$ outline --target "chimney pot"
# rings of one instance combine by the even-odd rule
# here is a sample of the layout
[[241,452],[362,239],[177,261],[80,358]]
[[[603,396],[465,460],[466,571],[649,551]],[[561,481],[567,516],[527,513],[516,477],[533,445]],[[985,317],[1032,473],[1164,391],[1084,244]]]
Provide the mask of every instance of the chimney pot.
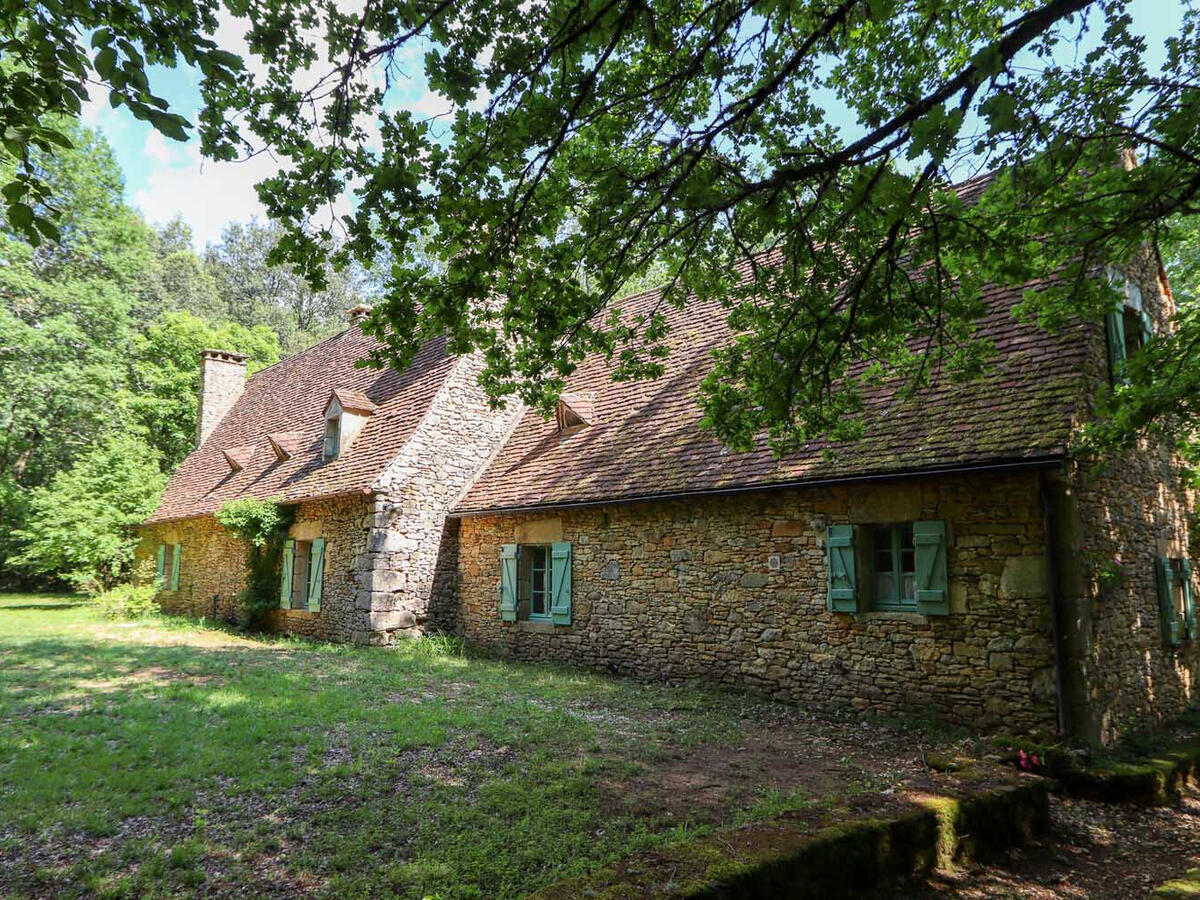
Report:
[[349,310],[349,318],[351,325],[361,325],[367,318],[372,310],[372,306],[364,304],[359,304]]

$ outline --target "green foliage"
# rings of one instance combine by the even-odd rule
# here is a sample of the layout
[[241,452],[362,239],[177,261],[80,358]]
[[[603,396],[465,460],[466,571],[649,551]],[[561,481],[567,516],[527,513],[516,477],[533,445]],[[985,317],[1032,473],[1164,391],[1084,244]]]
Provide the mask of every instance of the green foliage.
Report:
[[23,546],[10,564],[37,574],[58,577],[83,590],[109,589],[128,575],[138,540],[132,529],[154,511],[165,480],[159,466],[158,454],[134,432],[111,432],[103,435],[69,468],[55,475],[46,486],[32,490],[24,525],[15,535]]
[[[295,350],[333,326],[331,311],[342,299],[330,299],[320,308],[307,292],[312,331],[301,331],[290,293],[260,292],[255,305],[244,310],[226,301],[226,283],[255,276],[267,251],[241,254],[237,266],[211,263],[195,253],[190,229],[177,220],[154,231],[123,201],[124,181],[106,141],[96,133],[64,119],[55,126],[70,136],[71,147],[34,154],[39,180],[54,193],[57,237],[32,246],[23,231],[0,227],[0,581],[52,580],[58,574],[49,561],[59,559],[63,577],[90,579],[95,564],[78,565],[43,539],[48,527],[31,504],[54,480],[96,449],[96,436],[121,434],[138,443],[136,458],[154,461],[164,473],[178,464],[195,446],[200,351],[211,346],[248,354],[250,374],[279,360],[281,334]],[[112,580],[126,564],[124,525],[108,515],[99,521],[120,529],[103,538],[118,572],[95,570],[94,577]],[[0,152],[0,183],[20,176],[20,162]],[[95,496],[118,506],[127,485],[119,478]],[[79,505],[71,502],[53,515],[78,514]],[[212,251],[224,260],[228,255],[224,241]],[[93,545],[103,536],[83,526]],[[231,311],[247,311],[247,319],[231,318]],[[3,91],[4,63],[0,63],[0,99]],[[162,486],[157,475],[144,484]]]
[[129,407],[135,418],[147,431],[154,445],[161,451],[165,470],[170,471],[194,448],[198,414],[199,354],[205,348],[220,348],[248,354],[247,369],[250,374],[279,360],[280,350],[276,333],[263,324],[250,329],[231,322],[213,324],[185,311],[167,311],[133,339],[130,360],[129,388],[131,392]]
[[157,612],[158,608],[155,598],[155,588],[152,581],[140,584],[128,583],[116,586],[96,596],[94,602],[101,615],[107,619],[120,620],[129,620],[145,618]]
[[16,161],[15,171],[3,182],[2,193],[9,225],[35,247],[45,241],[57,242],[64,236],[53,182],[45,177],[39,158],[75,148],[74,133],[62,123],[81,114],[83,103],[89,100],[88,83],[106,88],[109,105],[127,110],[173,140],[186,141],[191,124],[183,116],[169,110],[167,101],[151,92],[151,66],[175,67],[181,60],[201,70],[205,90],[215,91],[232,86],[243,64],[240,57],[218,48],[210,36],[216,31],[219,4],[210,0],[176,0],[151,6],[129,0],[95,4],[48,0],[37,3],[9,3],[0,8],[0,31],[3,35],[0,60],[0,155]]
[[[1155,72],[1136,17],[1158,10],[1105,0],[993,0],[670,4],[621,0],[598,9],[580,0],[469,2],[450,5],[368,6],[361,15],[324,10],[320,35],[296,31],[296,4],[265,3],[249,28],[248,42],[270,66],[224,92],[210,93],[201,126],[205,152],[219,157],[241,151],[239,139],[280,152],[283,171],[258,187],[265,206],[284,231],[271,252],[323,285],[333,234],[348,231],[334,263],[388,261],[390,278],[371,324],[386,346],[374,362],[403,365],[426,337],[447,332],[455,351],[486,350],[485,386],[494,397],[515,393],[547,410],[585,352],[608,353],[618,379],[661,373],[665,333],[661,316],[619,316],[621,291],[645,278],[665,285],[664,303],[724,303],[740,338],[722,351],[702,393],[706,425],[735,447],[749,447],[766,438],[781,451],[821,435],[859,435],[863,381],[890,377],[910,394],[937,378],[974,378],[987,368],[989,348],[977,339],[984,283],[1018,284],[1061,270],[1063,283],[1030,297],[1022,313],[1049,328],[1100,317],[1112,298],[1096,267],[1125,263],[1164,216],[1200,210],[1196,124],[1200,107],[1200,9],[1188,4]],[[386,105],[380,69],[417,59],[451,115],[427,118]],[[980,205],[964,205],[946,185],[989,169],[1003,172]],[[340,68],[309,92],[296,80],[327,49]],[[350,184],[358,196],[352,212],[335,221],[313,221]],[[1135,171],[1116,164],[1129,146],[1143,158]],[[752,254],[784,264],[734,268]],[[1172,360],[1186,359],[1187,340],[1171,338]]]
[[228,501],[219,508],[215,515],[219,522],[247,544],[247,571],[246,584],[241,597],[248,625],[253,628],[263,627],[267,612],[279,606],[279,578],[280,560],[288,529],[293,519],[293,508],[282,506],[278,501],[244,498]]

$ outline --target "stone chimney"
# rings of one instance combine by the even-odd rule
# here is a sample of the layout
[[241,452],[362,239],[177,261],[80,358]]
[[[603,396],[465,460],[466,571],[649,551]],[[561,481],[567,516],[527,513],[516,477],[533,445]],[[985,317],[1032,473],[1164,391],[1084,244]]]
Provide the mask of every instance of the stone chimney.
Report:
[[371,305],[359,304],[349,310],[349,319],[351,326],[360,326],[367,318],[372,310]]
[[199,395],[199,411],[197,431],[197,446],[201,446],[245,390],[245,364],[247,359],[245,355],[217,349],[201,350],[201,371]]

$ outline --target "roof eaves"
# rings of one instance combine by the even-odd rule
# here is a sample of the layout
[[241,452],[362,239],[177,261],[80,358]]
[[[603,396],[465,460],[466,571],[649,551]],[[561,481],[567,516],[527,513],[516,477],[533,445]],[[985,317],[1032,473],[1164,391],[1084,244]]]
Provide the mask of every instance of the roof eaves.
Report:
[[919,477],[1053,467],[1062,464],[1068,454],[1064,452],[1023,459],[1013,459],[938,467],[915,468],[890,472],[878,472],[810,479],[799,479],[696,490],[622,496],[601,499],[522,505],[515,505],[466,510],[452,509],[446,517],[457,519],[491,515],[531,513],[555,510],[609,506],[754,493],[799,488],[811,488],[856,483],[888,481]]

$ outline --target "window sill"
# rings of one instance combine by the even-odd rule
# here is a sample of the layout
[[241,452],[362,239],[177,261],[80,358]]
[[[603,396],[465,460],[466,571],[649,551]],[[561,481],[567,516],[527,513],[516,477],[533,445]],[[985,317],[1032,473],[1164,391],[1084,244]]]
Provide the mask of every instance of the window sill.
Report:
[[297,616],[308,618],[319,616],[319,611],[296,609],[289,608],[287,609],[277,608],[277,611],[286,615]]
[[556,626],[551,620],[518,620],[515,624],[518,631],[534,633],[553,634],[558,628],[566,628],[571,626]]
[[861,620],[868,621],[882,621],[905,622],[915,624],[927,624],[931,617],[912,610],[886,609],[876,609],[857,613],[856,617]]

